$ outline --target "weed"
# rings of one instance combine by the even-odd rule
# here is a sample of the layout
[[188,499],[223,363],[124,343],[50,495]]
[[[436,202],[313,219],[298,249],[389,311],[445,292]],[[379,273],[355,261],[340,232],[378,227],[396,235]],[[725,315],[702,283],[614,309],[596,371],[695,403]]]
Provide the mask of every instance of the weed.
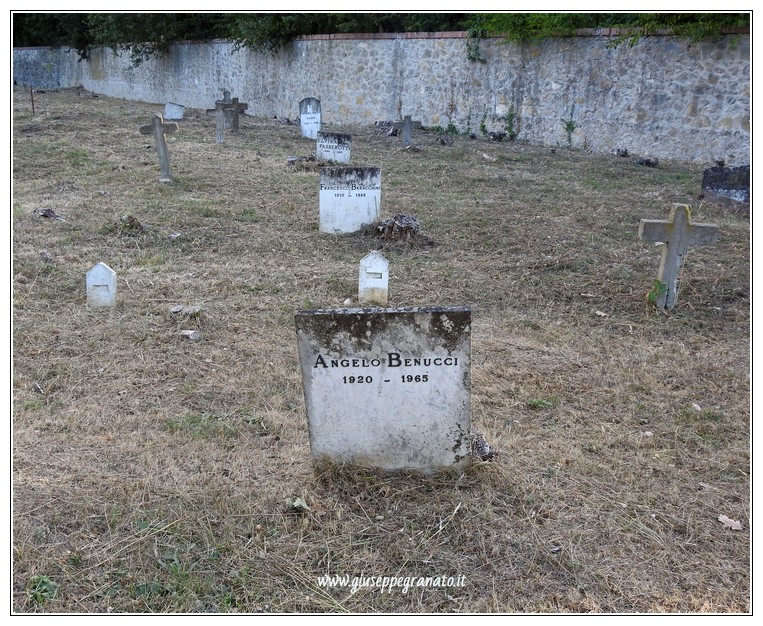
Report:
[[651,288],[646,294],[646,299],[649,304],[656,306],[660,299],[666,295],[667,291],[667,285],[664,283],[656,279],[653,283]]
[[561,120],[564,126],[565,132],[566,134],[568,147],[572,147],[572,136],[574,132],[577,128],[577,124],[574,120],[574,103],[570,108],[569,118],[567,119],[562,118]]
[[39,605],[45,604],[48,600],[52,600],[57,596],[59,588],[59,584],[44,575],[35,575],[30,579],[26,589],[27,598],[31,601]]
[[514,104],[512,101],[505,115],[504,122],[505,122],[504,127],[507,136],[510,141],[514,141],[517,136],[517,131],[516,127],[517,121],[517,115]]

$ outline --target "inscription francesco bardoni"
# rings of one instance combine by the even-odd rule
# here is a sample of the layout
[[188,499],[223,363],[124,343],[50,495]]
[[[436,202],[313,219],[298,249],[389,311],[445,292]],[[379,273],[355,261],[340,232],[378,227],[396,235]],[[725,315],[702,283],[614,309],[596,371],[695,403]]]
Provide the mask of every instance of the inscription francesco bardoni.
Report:
[[413,469],[427,472],[462,466],[468,463],[470,414],[470,351],[471,311],[464,307],[417,307],[388,309],[375,307],[366,309],[349,309],[298,311],[295,317],[303,382],[313,457],[389,469]]

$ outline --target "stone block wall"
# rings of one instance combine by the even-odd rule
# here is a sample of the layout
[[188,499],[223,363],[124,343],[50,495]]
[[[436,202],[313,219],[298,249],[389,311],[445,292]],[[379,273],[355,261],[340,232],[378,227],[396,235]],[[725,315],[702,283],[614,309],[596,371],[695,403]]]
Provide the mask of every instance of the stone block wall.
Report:
[[517,140],[539,145],[576,147],[602,153],[618,148],[640,156],[709,164],[722,159],[730,166],[750,162],[751,66],[749,34],[725,36],[718,41],[695,43],[669,36],[643,37],[636,45],[612,47],[613,35],[567,37],[520,45],[489,39],[479,41],[478,60],[469,60],[465,32],[313,36],[299,39],[274,55],[237,48],[230,42],[172,44],[168,53],[132,68],[127,55],[117,56],[108,48],[94,49],[88,62],[78,62],[74,51],[43,49],[14,49],[14,77],[18,83],[65,87],[80,85],[102,95],[161,104],[169,100],[199,110],[212,107],[225,88],[249,106],[248,115],[298,118],[298,102],[307,96],[321,99],[323,122],[328,125],[372,124],[378,120],[399,120],[406,114],[430,127],[454,128],[461,132],[514,130]]

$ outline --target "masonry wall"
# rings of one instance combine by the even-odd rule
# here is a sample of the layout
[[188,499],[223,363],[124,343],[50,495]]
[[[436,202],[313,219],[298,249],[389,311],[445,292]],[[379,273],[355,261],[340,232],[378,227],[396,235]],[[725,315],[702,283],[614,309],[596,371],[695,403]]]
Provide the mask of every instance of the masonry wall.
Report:
[[751,97],[750,39],[748,34],[726,36],[716,42],[691,43],[671,36],[646,37],[630,48],[627,44],[611,47],[612,36],[577,36],[521,45],[505,44],[499,38],[480,41],[478,54],[485,62],[468,59],[465,33],[317,36],[300,39],[275,55],[236,48],[231,42],[183,43],[171,46],[168,53],[131,69],[128,55],[117,56],[108,48],[96,48],[88,61],[78,62],[78,55],[71,50],[14,49],[14,78],[18,83],[46,87],[81,86],[102,95],[159,104],[169,101],[200,109],[212,108],[224,88],[249,105],[248,115],[297,119],[299,100],[310,95],[321,100],[323,124],[372,124],[379,120],[399,120],[406,114],[428,126],[455,127],[460,131],[505,130],[511,117],[517,140],[547,146],[568,146],[567,128],[573,127],[571,146],[598,152],[626,149],[633,155],[709,164],[722,158],[728,165],[749,164]]

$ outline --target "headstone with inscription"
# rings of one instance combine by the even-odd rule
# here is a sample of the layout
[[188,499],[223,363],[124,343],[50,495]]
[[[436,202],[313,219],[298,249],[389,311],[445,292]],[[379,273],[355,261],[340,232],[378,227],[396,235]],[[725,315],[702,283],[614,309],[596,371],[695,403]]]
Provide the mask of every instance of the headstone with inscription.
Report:
[[361,305],[369,304],[373,305],[386,306],[388,302],[389,262],[379,251],[374,251],[362,258],[359,265],[359,279],[358,300]]
[[718,240],[718,225],[691,222],[690,206],[682,204],[673,204],[669,220],[652,220],[642,219],[640,223],[638,237],[647,241],[662,243],[663,247],[661,262],[658,272],[657,285],[661,288],[653,291],[656,309],[672,309],[676,305],[679,278],[683,259],[690,245],[712,244]]
[[87,303],[89,307],[94,308],[115,306],[117,289],[116,274],[109,266],[102,262],[100,262],[88,271],[86,275],[86,287]]
[[318,132],[316,143],[316,158],[319,160],[327,160],[342,164],[350,163],[352,137],[348,134],[323,132]]
[[303,136],[312,139],[317,139],[317,134],[321,128],[321,101],[313,97],[309,97],[299,101],[299,107],[301,132]]
[[320,168],[319,197],[320,231],[326,233],[339,234],[356,232],[377,221],[380,214],[381,188],[381,168],[364,167],[332,166]]
[[316,460],[328,459],[336,462],[394,470],[416,470],[426,472],[464,468],[470,461],[470,374],[471,310],[466,307],[411,307],[407,308],[371,308],[297,311],[295,318],[312,456]]

